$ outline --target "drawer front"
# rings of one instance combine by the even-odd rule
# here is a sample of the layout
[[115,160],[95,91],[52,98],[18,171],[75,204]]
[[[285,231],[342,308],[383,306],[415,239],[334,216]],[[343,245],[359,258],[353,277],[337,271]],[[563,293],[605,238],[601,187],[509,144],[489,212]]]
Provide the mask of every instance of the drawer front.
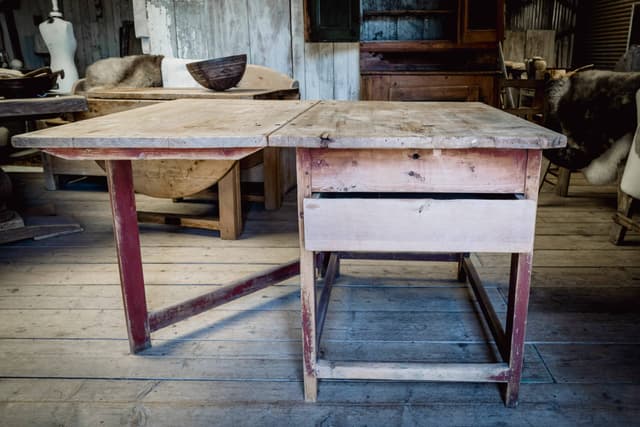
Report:
[[417,252],[498,252],[515,253],[532,251],[535,230],[536,202],[532,200],[440,199],[353,199],[308,198],[304,200],[304,245],[306,250],[315,251]]
[[460,150],[451,149],[447,150],[347,150],[315,149],[310,151],[312,158],[312,192],[413,192],[464,193],[524,193],[525,184],[527,150],[470,149]]

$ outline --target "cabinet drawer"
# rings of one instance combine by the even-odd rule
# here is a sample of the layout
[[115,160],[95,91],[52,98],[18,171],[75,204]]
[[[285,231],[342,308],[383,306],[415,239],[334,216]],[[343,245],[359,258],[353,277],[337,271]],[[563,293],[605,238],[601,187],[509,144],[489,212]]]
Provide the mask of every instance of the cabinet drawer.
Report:
[[406,199],[340,198],[306,198],[304,202],[304,245],[306,250],[315,251],[417,252],[504,252],[511,253],[528,252],[533,250],[536,210],[536,202],[532,200],[514,199],[439,199],[424,198]]

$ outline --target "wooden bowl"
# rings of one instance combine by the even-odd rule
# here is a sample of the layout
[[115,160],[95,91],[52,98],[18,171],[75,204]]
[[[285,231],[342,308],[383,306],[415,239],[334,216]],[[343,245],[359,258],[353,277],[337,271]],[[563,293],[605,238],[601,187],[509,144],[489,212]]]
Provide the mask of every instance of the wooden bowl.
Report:
[[243,54],[234,56],[212,59],[196,62],[186,64],[188,70],[194,79],[203,87],[217,91],[223,91],[231,88],[237,85],[243,77],[246,68],[247,56]]
[[42,95],[49,91],[55,86],[58,76],[64,76],[63,71],[52,72],[48,68],[37,74],[29,73],[23,77],[9,78],[4,78],[0,79],[0,97],[9,98],[30,98]]

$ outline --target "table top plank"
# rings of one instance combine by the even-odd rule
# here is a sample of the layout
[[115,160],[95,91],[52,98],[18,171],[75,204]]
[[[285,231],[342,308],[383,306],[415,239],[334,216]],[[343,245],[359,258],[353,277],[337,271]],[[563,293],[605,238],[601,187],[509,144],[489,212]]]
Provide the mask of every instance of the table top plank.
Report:
[[254,99],[258,97],[268,97],[269,94],[275,94],[279,92],[288,91],[296,93],[299,89],[266,89],[234,88],[224,91],[215,91],[203,88],[165,88],[161,87],[143,88],[136,88],[117,87],[113,88],[95,88],[85,93],[88,98],[109,99],[163,100],[190,99]]
[[69,95],[70,96],[55,96],[35,98],[0,99],[0,118],[10,117],[14,118],[17,117],[42,116],[65,113],[87,111],[88,107],[86,97]]
[[14,137],[14,145],[18,147],[53,148],[231,148],[275,146],[315,148],[446,149],[484,148],[511,149],[543,149],[560,147],[566,145],[566,138],[562,135],[481,103],[430,102],[322,101],[295,101],[182,99],[108,115]]
[[308,101],[279,101],[211,100],[185,99],[166,102],[145,107],[121,112],[16,136],[12,139],[15,147],[55,148],[220,148],[265,147],[268,135],[315,104]]
[[269,146],[317,148],[382,148],[447,149],[478,148],[541,149],[563,147],[567,137],[482,103],[472,102],[429,102],[333,101],[323,101],[269,136]]

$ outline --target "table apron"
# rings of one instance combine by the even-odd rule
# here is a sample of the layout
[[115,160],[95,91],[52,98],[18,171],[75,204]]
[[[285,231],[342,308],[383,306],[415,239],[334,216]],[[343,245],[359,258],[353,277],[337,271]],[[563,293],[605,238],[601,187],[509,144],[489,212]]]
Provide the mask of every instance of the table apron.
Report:
[[527,150],[509,149],[447,149],[443,150],[405,149],[311,149],[310,153],[311,157],[311,184],[313,192],[445,192],[468,193],[523,193],[525,189],[527,156]]

